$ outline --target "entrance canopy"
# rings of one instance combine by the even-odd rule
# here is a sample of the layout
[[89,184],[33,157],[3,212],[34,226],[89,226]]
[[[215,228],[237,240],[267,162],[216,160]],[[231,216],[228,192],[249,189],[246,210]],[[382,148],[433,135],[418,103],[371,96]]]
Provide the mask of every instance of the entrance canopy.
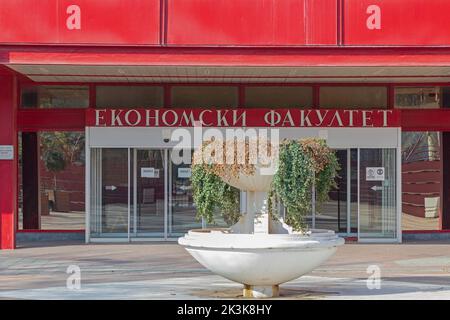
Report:
[[[212,48],[173,47],[167,48],[127,47],[41,46],[6,46],[0,49],[0,63],[29,79],[38,83],[57,84],[78,83],[89,84],[102,83],[135,84],[139,83],[156,84],[188,84],[192,83],[211,84],[260,84],[264,85],[277,84],[291,85],[300,84],[318,85],[322,84],[371,85],[412,85],[429,83],[433,85],[447,85],[450,80],[450,48],[382,48],[378,47],[358,48],[316,48]],[[410,130],[447,130],[450,122],[450,111],[443,109],[427,109],[427,122],[423,121],[423,110],[402,110],[402,128]],[[41,110],[38,115],[32,110],[18,112],[19,126],[24,130],[36,127],[36,120],[41,127],[53,127],[59,122],[55,120],[59,113],[55,110],[49,111]],[[84,128],[84,114],[67,109],[72,113],[72,128]],[[394,97],[391,89],[389,100]],[[49,125],[49,118],[53,119]]]
[[150,83],[175,82],[264,83],[357,82],[397,83],[408,82],[446,82],[450,80],[450,49],[444,48],[425,49],[409,48],[318,48],[314,49],[262,48],[134,48],[43,47],[34,47],[15,46],[4,48],[0,52],[0,63],[37,82],[143,82]]

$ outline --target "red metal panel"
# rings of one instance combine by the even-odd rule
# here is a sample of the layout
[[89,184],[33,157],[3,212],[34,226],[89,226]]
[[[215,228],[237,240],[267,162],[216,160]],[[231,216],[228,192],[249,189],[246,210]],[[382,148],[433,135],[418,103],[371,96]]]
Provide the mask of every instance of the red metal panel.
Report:
[[[450,45],[450,36],[447,31],[450,26],[450,22],[446,14],[450,9],[450,2],[445,0],[244,0],[168,0],[167,16],[161,12],[160,0],[3,0],[0,3],[0,43],[91,44],[136,45],[160,45],[160,30],[166,26],[166,21],[161,21],[161,16],[167,18],[168,31],[167,35],[168,43],[178,45],[271,45],[275,46],[296,45],[336,45],[340,26],[339,3],[343,1],[344,15],[343,45]],[[76,12],[67,9],[75,5],[80,9],[80,29],[68,30],[67,23]],[[372,17],[379,9],[380,28],[368,29],[367,23],[374,25]]]
[[40,0],[36,1],[30,0],[2,0],[0,6],[0,31],[0,42],[7,43],[57,43],[57,9],[56,0]]
[[45,131],[43,130],[52,131],[58,130],[65,131],[84,131],[85,127],[85,109],[34,109],[32,110],[19,110],[17,117],[18,127],[19,131]]
[[[448,31],[450,27],[450,20],[448,16],[450,9],[450,1],[445,0],[345,0],[344,5],[344,45],[351,45],[450,45],[450,34]],[[379,9],[379,28],[377,27],[376,22],[373,18],[377,18]]]
[[15,214],[17,209],[16,205],[17,185],[17,142],[16,119],[16,79],[12,76],[0,76],[0,145],[13,145],[15,152],[14,160],[0,160],[0,249],[15,249]]
[[168,0],[168,19],[167,42],[173,45],[306,45],[305,4],[305,0]]
[[401,110],[401,117],[402,129],[408,131],[450,131],[450,109],[440,109],[424,110],[417,109],[413,110]]
[[363,49],[359,48],[338,49],[334,48],[296,49],[238,48],[209,48],[203,49],[191,48],[187,49],[169,48],[156,48],[136,50],[125,48],[98,48],[90,50],[86,49],[45,47],[41,47],[37,49],[32,49],[23,46],[19,47],[0,48],[0,63],[19,64],[70,64],[93,65],[154,65],[165,66],[170,65],[193,66],[284,66],[288,67],[297,66],[340,66],[345,67],[358,66],[450,66],[450,48],[436,48],[431,53],[429,49],[402,48],[404,49],[384,48]]
[[[154,45],[159,44],[160,25],[160,0],[113,0],[103,1],[81,0],[2,0],[0,4],[0,29],[4,31],[0,32],[0,43],[34,43],[57,44],[104,44],[127,45]],[[79,16],[80,25],[76,24]]]
[[311,45],[337,45],[338,25],[337,0],[306,0],[306,15],[305,20],[306,26],[306,38],[307,36],[306,44]]
[[[450,48],[421,49],[417,48],[298,48],[195,48],[143,48],[139,49],[102,47],[89,49],[69,47],[59,47],[51,46],[32,48],[25,46],[12,46],[7,48],[0,48],[0,63],[11,64],[50,64],[99,65],[152,65],[165,66],[169,65],[184,66],[283,66],[287,67],[298,66],[339,66],[343,67],[376,66],[450,66]],[[422,78],[430,78],[422,74],[418,74],[413,77]],[[301,74],[293,77],[303,77]]]
[[59,5],[60,10],[67,8],[71,5],[78,4],[82,11],[82,21],[81,30],[68,30],[66,26],[67,14],[60,14],[58,22],[59,28],[59,41],[63,43],[95,43],[118,44],[135,44],[139,45],[150,44],[159,44],[160,18],[160,0],[113,0],[103,1],[81,0],[59,0]]

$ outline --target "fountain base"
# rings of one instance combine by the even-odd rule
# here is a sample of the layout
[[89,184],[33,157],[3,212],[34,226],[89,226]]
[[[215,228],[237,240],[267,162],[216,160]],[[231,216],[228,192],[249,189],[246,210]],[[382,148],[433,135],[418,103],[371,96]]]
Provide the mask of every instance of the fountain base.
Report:
[[243,293],[243,297],[246,298],[267,298],[278,297],[279,295],[279,286],[277,285],[267,286],[245,285],[244,286]]

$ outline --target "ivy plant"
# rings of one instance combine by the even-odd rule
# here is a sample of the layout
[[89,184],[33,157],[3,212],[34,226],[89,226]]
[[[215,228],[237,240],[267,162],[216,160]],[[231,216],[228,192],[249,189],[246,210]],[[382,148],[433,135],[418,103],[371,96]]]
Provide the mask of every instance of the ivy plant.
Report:
[[280,201],[286,209],[285,222],[297,231],[304,230],[306,226],[304,218],[312,209],[312,190],[315,189],[316,199],[316,211],[320,212],[321,205],[328,199],[330,190],[336,186],[335,179],[340,168],[335,154],[331,149],[327,147],[325,141],[320,139],[312,139],[294,140],[286,140],[280,145],[279,160],[279,166],[274,176],[271,190],[269,194],[269,210],[272,216],[276,216],[273,206],[274,201]]
[[[314,138],[298,140],[285,140],[280,144],[279,151],[278,168],[274,176],[271,188],[269,192],[268,210],[273,218],[277,217],[273,204],[280,201],[286,209],[285,222],[298,232],[306,228],[304,217],[312,210],[312,190],[315,189],[316,197],[316,210],[320,213],[320,207],[328,198],[329,191],[335,186],[335,178],[339,169],[339,165],[335,154],[326,144],[324,140]],[[216,172],[222,172],[216,168],[214,164],[192,164],[192,177],[193,197],[196,204],[198,217],[203,218],[209,223],[214,222],[214,211],[219,210],[227,223],[232,224],[238,221],[240,216],[239,209],[239,190],[227,184]]]
[[200,165],[193,165],[191,178],[193,190],[193,198],[197,208],[197,217],[205,219],[207,223],[214,223],[214,212],[219,211],[228,225],[232,225],[238,221],[240,216],[240,206],[239,208],[240,191],[224,182],[220,177],[213,173],[210,164],[204,164]]

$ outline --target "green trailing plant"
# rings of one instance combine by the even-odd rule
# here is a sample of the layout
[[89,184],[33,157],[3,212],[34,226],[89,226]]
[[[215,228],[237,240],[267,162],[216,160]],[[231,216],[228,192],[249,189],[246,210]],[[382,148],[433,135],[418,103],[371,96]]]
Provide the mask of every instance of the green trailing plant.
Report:
[[311,212],[312,206],[312,190],[315,189],[316,197],[316,212],[320,212],[321,205],[328,199],[329,191],[336,186],[335,178],[339,169],[339,165],[335,153],[328,147],[323,139],[312,139],[294,140],[286,140],[281,143],[279,151],[279,166],[274,176],[272,184],[272,188],[269,194],[269,210],[272,216],[276,216],[276,212],[272,205],[279,200],[286,208],[285,221],[288,225],[292,226],[294,230],[299,231],[304,230],[306,226],[304,218],[307,213]]
[[[273,180],[271,189],[268,196],[268,212],[274,220],[278,217],[274,205],[280,201],[286,209],[285,222],[297,231],[305,230],[304,216],[312,211],[312,191],[314,186],[316,197],[316,212],[320,212],[320,207],[328,198],[329,191],[336,186],[335,178],[339,169],[339,165],[335,154],[326,144],[324,140],[314,138],[298,140],[284,140],[279,147],[278,167]],[[236,164],[229,166],[202,163],[198,164],[194,161],[192,168],[192,177],[193,197],[196,204],[198,217],[203,218],[209,223],[214,222],[214,212],[219,209],[225,221],[230,224],[237,222],[240,216],[239,209],[239,190],[229,185],[219,176],[229,171],[235,172],[247,170],[247,174],[251,174],[252,167],[248,165],[240,166]]]
[[205,219],[207,223],[214,223],[214,213],[217,209],[221,213],[226,223],[230,225],[235,223],[239,220],[240,214],[239,201],[240,195],[239,190],[225,183],[220,177],[213,173],[212,169],[212,165],[202,164],[192,165],[192,174],[191,178],[193,191],[193,198],[197,208],[197,217]]

